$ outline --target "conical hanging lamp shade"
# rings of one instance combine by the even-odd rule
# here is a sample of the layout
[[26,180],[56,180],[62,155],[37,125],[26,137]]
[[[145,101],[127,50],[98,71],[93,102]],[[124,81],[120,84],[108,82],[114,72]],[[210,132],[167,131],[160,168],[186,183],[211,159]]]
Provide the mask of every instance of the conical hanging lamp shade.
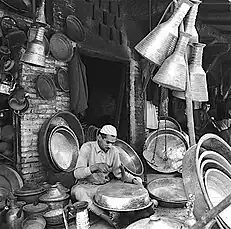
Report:
[[40,27],[37,31],[35,38],[32,42],[29,43],[27,48],[25,52],[22,56],[20,60],[21,61],[25,63],[37,66],[44,67],[45,67],[45,47],[43,41],[43,40],[45,29],[44,27]]
[[189,43],[198,43],[199,41],[199,36],[195,26],[197,14],[198,14],[198,8],[201,1],[195,0],[191,2],[193,2],[193,5],[188,12],[185,17],[185,32],[191,34],[191,39],[190,37]]
[[190,46],[192,46],[192,53],[191,57],[189,61],[189,71],[191,86],[192,99],[195,101],[204,102],[204,101],[208,101],[208,94],[207,83],[206,74],[202,66],[203,48],[204,50],[205,44],[199,43],[194,43]]
[[176,46],[175,50],[172,55],[167,58],[161,66],[157,73],[155,75],[152,80],[156,83],[170,89],[174,90],[185,91],[186,85],[186,70],[185,53],[188,43],[189,39],[191,35],[183,32],[180,32],[180,36]]
[[175,33],[178,32],[178,28],[183,19],[193,4],[191,1],[186,0],[182,0],[179,4],[178,8],[176,9],[170,18],[166,22],[162,23],[156,27],[142,40],[135,46],[136,51],[142,55],[145,58],[152,62],[153,62],[158,65],[161,66],[164,61],[169,53],[169,49],[173,49],[171,47],[172,43],[178,36],[179,35]]
[[[206,74],[202,66],[203,48],[204,50],[205,44],[201,43],[193,43],[191,44],[190,44],[192,52],[191,51],[191,55],[189,58],[189,70],[190,80],[192,99],[194,101],[203,102],[208,101],[208,92],[207,85]],[[179,91],[173,91],[172,94],[173,96],[181,99],[185,99],[185,92]]]

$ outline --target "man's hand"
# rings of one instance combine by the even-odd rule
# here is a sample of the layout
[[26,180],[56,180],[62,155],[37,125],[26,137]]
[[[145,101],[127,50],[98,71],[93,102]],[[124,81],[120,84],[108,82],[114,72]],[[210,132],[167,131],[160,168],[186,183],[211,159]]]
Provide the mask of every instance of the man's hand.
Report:
[[133,184],[138,185],[142,185],[142,180],[140,179],[139,181],[137,178],[133,178],[132,181]]
[[91,164],[90,169],[92,173],[99,172],[106,173],[111,172],[111,168],[105,163],[98,163],[93,165],[92,166]]

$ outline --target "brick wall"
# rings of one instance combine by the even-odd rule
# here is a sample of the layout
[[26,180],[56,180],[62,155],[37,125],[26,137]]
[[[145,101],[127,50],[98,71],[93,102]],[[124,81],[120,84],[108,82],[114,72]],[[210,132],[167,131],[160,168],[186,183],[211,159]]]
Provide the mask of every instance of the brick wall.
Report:
[[21,116],[21,167],[21,174],[25,182],[33,180],[39,182],[45,180],[45,171],[43,170],[42,161],[40,160],[37,145],[38,137],[38,133],[44,121],[60,110],[69,110],[69,94],[57,89],[57,94],[55,99],[51,100],[45,100],[41,98],[37,92],[36,87],[36,81],[37,77],[41,74],[48,75],[54,79],[56,75],[57,66],[48,65],[45,69],[38,67],[34,67],[23,63],[21,71],[20,83],[25,89],[29,96],[29,101],[30,105],[28,110]]

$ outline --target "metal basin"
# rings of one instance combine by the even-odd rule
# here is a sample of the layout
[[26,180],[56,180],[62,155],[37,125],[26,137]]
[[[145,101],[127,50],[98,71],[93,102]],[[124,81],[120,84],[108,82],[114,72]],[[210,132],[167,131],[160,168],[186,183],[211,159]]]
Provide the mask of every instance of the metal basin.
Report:
[[[205,175],[208,170],[212,169],[216,169],[220,171],[226,175],[231,178],[230,168],[225,168],[222,163],[219,162],[212,159],[207,159],[203,160],[200,166],[200,174],[199,178],[201,186],[202,191],[206,201],[210,209],[211,209],[214,207],[208,195],[208,193],[205,186]],[[220,216],[219,214],[217,217],[218,222],[219,220],[219,225],[223,226],[225,228],[229,228],[225,223]],[[221,159],[220,161],[222,161]]]
[[122,140],[118,139],[117,139],[114,145],[116,147],[119,149],[121,163],[122,163],[126,170],[136,176],[140,176],[142,175],[144,171],[144,167],[142,162],[140,158],[132,147],[128,144]]
[[[205,185],[208,196],[213,206],[215,206],[231,193],[231,179],[224,173],[217,169],[208,169],[205,173]],[[231,206],[229,206],[220,213],[219,215],[226,224],[230,227],[231,225],[231,220],[230,216],[231,212]]]
[[201,166],[201,162],[202,164],[203,160],[208,159],[212,159],[212,160],[220,163],[225,169],[229,171],[230,175],[231,173],[231,165],[228,160],[227,160],[222,156],[218,153],[214,151],[208,150],[210,151],[204,151],[199,157],[198,164],[199,162],[200,168]]
[[187,202],[187,199],[186,194],[184,189],[183,180],[181,177],[173,177],[167,178],[169,177],[160,178],[153,180],[152,181],[148,183],[147,188],[150,194],[150,196],[157,200],[160,206],[173,208],[176,207],[184,207]]
[[[204,151],[214,151],[224,157],[229,161],[231,156],[230,153],[231,149],[229,145],[222,139],[218,136],[214,134],[206,134],[201,137],[197,144],[191,147],[187,151],[183,159],[182,168],[182,174],[186,195],[189,196],[190,194],[195,195],[195,202],[194,213],[195,217],[199,220],[203,216],[205,212],[209,211],[210,208],[209,203],[205,197],[203,190],[203,180],[201,176],[201,171],[199,161],[200,154],[201,156]],[[215,224],[215,228],[217,225],[221,228],[225,228],[223,226],[224,222],[221,222],[218,216],[216,218],[217,224]]]
[[96,193],[94,197],[95,204],[99,207],[106,210],[113,211],[134,211],[144,209],[152,205],[152,203],[150,200],[148,192],[143,186],[140,186],[128,183],[118,182],[114,182],[116,183],[108,183],[99,188]]
[[174,172],[179,171],[182,165],[182,160],[185,153],[188,148],[188,144],[184,135],[180,132],[176,130],[172,129],[162,129],[153,132],[147,139],[145,143],[145,150],[143,151],[143,155],[150,167],[157,171],[164,173],[170,173]]

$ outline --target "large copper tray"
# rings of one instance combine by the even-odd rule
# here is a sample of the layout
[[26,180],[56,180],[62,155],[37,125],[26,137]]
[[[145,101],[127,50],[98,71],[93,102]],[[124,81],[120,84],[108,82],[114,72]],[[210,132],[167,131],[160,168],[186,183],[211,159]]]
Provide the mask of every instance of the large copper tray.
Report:
[[151,181],[147,186],[147,188],[150,194],[150,196],[157,200],[160,206],[171,207],[184,207],[187,202],[187,199],[186,194],[184,189],[183,180],[181,177],[162,177],[164,178],[159,178]]
[[126,170],[136,176],[140,176],[142,175],[144,171],[144,167],[142,162],[140,158],[134,149],[128,144],[122,140],[118,139],[117,139],[114,145],[119,151],[120,158],[121,162],[124,166]]
[[152,203],[149,197],[148,191],[142,186],[140,186],[132,184],[120,182],[116,182],[114,183],[109,183],[99,188],[96,193],[94,197],[94,203],[99,207],[106,210],[113,211],[134,211],[144,209],[152,205]]
[[51,131],[50,136],[49,134],[48,146],[50,157],[54,164],[56,164],[60,170],[67,172],[72,172],[75,168],[78,157],[79,151],[79,143],[77,138],[75,134],[71,129],[71,128],[64,126],[55,126]]
[[143,151],[143,155],[150,167],[157,171],[164,173],[170,173],[175,172],[180,170],[182,164],[181,161],[184,155],[188,148],[188,144],[184,135],[180,132],[176,130],[168,128],[169,129],[163,129],[152,132],[150,136],[147,139],[145,143],[145,150]]

